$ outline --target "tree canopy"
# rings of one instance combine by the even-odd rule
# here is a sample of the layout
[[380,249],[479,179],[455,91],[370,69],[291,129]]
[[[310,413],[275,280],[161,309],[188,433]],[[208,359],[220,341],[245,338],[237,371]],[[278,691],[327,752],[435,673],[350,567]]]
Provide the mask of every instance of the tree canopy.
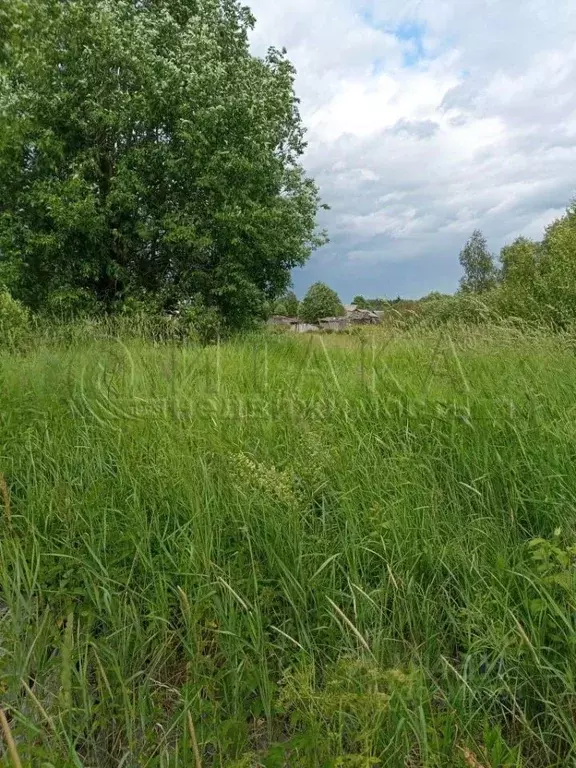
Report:
[[291,290],[289,290],[278,300],[274,308],[275,314],[293,317],[297,317],[299,310],[299,301],[295,293]]
[[368,309],[369,305],[367,300],[364,296],[360,295],[356,295],[352,300],[352,304],[356,306],[360,309]]
[[[381,297],[377,298],[367,298],[361,295],[356,295],[353,299],[351,303],[361,309],[368,309],[374,311],[384,310],[397,300],[390,300]],[[399,296],[398,300],[401,300]]]
[[229,325],[240,326],[288,287],[291,268],[303,264],[323,239],[314,226],[320,197],[313,181],[306,177],[299,160],[306,143],[293,87],[295,71],[284,52],[271,48],[263,60],[249,52],[248,33],[255,20],[236,0],[66,0],[16,0],[1,7],[0,32],[0,278],[16,297],[37,310],[62,292],[110,310],[133,298],[169,306],[192,297],[217,310]]
[[300,317],[304,322],[311,323],[316,323],[320,319],[327,317],[339,316],[343,316],[345,312],[344,308],[336,292],[331,289],[325,284],[321,282],[317,282],[311,286],[301,303],[299,313]]

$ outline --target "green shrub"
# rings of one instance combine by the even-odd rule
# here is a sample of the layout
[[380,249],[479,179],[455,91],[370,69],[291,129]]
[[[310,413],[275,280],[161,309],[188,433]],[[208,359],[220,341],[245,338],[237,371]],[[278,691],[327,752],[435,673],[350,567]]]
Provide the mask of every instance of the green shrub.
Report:
[[529,324],[550,325],[552,321],[552,308],[542,303],[539,299],[535,282],[527,285],[505,282],[494,292],[492,304],[494,311],[498,316],[511,321],[519,320]]
[[221,315],[217,308],[210,306],[206,306],[200,297],[196,296],[193,300],[180,308],[179,322],[181,327],[181,331],[184,338],[191,338],[203,345],[207,345],[215,342],[223,336],[224,328]]
[[4,346],[10,348],[17,346],[23,341],[29,330],[29,314],[25,307],[19,302],[12,297],[6,289],[0,291],[0,347]]
[[98,315],[101,310],[95,297],[88,291],[81,289],[64,289],[51,293],[47,298],[44,313],[50,316],[55,317],[64,321],[70,321],[82,317],[94,317]]
[[462,293],[421,302],[418,313],[415,317],[420,318],[422,322],[432,325],[437,325],[453,323],[458,324],[468,324],[473,325],[498,319],[495,303],[496,290],[483,294],[481,299],[476,295],[469,293]]

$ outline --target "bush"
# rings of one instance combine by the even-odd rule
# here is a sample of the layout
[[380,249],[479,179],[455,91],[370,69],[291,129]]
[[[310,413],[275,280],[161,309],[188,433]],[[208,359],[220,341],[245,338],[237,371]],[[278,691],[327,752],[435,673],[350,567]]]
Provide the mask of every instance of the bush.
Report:
[[26,336],[29,330],[30,321],[28,312],[22,304],[13,298],[6,289],[0,291],[0,347],[14,348],[20,344]]
[[538,286],[535,279],[532,283],[526,285],[504,282],[494,294],[493,303],[494,310],[497,315],[511,321],[521,321],[528,324],[547,326],[553,325],[553,318],[554,308],[541,302],[538,297]]
[[95,317],[101,314],[101,308],[93,294],[83,289],[63,289],[51,293],[47,298],[45,306],[43,310],[43,314],[65,321],[70,321],[79,318]]
[[215,342],[223,336],[224,328],[222,317],[217,308],[205,305],[200,297],[196,296],[192,301],[180,307],[180,323],[182,332],[184,337],[194,339],[204,346]]
[[424,323],[434,325],[451,323],[460,324],[469,324],[473,325],[496,320],[498,316],[496,306],[497,289],[483,294],[481,299],[470,293],[463,293],[429,300],[420,303],[418,316]]

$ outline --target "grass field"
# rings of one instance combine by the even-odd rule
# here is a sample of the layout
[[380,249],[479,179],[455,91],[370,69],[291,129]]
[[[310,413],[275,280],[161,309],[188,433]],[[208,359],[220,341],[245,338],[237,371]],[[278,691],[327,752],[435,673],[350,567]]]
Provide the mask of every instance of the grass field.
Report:
[[106,340],[66,348],[50,345],[0,357],[0,469],[6,482],[0,493],[0,700],[6,715],[0,743],[15,742],[0,764],[62,767],[210,766],[358,766],[461,766],[576,766],[576,549],[576,345],[571,338],[486,329],[475,332],[292,337],[262,334],[207,349]]

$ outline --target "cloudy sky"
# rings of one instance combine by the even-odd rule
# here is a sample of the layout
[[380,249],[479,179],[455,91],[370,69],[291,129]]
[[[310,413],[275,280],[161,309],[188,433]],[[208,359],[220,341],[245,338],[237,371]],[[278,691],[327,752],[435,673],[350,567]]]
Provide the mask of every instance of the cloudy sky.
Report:
[[268,45],[285,46],[298,70],[297,89],[309,142],[305,163],[331,209],[321,219],[332,240],[293,276],[299,295],[316,279],[328,281],[347,301],[355,294],[417,297],[431,290],[454,291],[460,274],[457,254],[474,228],[482,228],[493,250],[520,234],[537,237],[576,193],[576,0],[268,0],[247,0],[258,21],[253,37],[254,51],[264,52]]

